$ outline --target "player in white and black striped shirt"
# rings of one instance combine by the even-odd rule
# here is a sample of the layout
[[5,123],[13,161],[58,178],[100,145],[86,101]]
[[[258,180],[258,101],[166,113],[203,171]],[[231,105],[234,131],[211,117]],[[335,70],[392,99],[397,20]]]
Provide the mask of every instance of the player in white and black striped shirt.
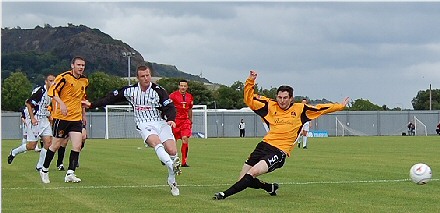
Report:
[[152,68],[150,63],[149,66],[139,66],[137,69],[137,78],[139,83],[134,85],[123,87],[108,94],[107,96],[93,102],[83,101],[83,106],[89,108],[101,107],[119,102],[128,101],[133,107],[135,121],[138,131],[147,145],[154,148],[159,159],[167,166],[169,174],[167,182],[171,188],[171,192],[173,196],[178,196],[179,192],[175,178],[176,174],[180,174],[180,160],[177,153],[176,142],[171,127],[175,127],[176,110],[174,105],[165,89],[156,84],[151,82],[151,78]]
[[26,105],[28,113],[26,116],[27,134],[27,144],[23,144],[17,148],[13,149],[8,157],[8,164],[11,164],[13,160],[17,155],[26,151],[27,150],[34,150],[37,145],[37,143],[40,136],[43,140],[45,146],[41,149],[39,162],[37,164],[36,169],[38,170],[42,167],[43,161],[45,157],[47,148],[50,146],[52,137],[52,129],[48,117],[50,114],[47,109],[51,102],[51,98],[47,95],[47,91],[49,87],[54,83],[55,76],[50,74],[46,76],[45,85],[35,88],[30,98],[26,100]]

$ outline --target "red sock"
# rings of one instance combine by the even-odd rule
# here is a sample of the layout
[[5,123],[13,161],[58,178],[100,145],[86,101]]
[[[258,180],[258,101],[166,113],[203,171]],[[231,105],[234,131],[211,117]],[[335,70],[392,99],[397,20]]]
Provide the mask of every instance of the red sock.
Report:
[[187,162],[188,147],[188,143],[182,143],[181,149],[182,157],[182,164],[186,164]]

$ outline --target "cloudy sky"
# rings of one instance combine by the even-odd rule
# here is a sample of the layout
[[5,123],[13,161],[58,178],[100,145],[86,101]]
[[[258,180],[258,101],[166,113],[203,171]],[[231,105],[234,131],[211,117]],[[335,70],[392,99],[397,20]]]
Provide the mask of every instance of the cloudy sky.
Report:
[[259,72],[258,84],[264,88],[278,87],[283,84],[293,85],[296,94],[315,99],[325,98],[332,101],[341,101],[346,95],[354,99],[367,99],[375,104],[412,109],[411,102],[419,90],[428,90],[431,83],[433,89],[440,89],[440,2],[415,3],[339,2],[316,2],[312,3],[292,2],[205,2],[134,2],[130,3],[114,2],[67,2],[2,2],[2,27],[34,28],[38,25],[65,26],[69,23],[96,28],[116,39],[121,40],[140,52],[145,60],[158,63],[175,65],[178,69],[191,74],[199,74],[213,82],[229,85],[238,80],[243,82],[252,68]]

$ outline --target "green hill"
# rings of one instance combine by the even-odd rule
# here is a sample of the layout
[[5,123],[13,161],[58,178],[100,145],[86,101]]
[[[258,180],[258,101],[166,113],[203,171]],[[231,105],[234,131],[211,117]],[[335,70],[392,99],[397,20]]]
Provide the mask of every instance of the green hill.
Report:
[[[131,52],[136,53],[131,58],[131,76],[135,76],[136,67],[141,64],[145,64],[145,60],[139,52],[127,44],[120,40],[116,40],[98,29],[92,29],[86,26],[82,25],[77,26],[70,24],[64,27],[53,27],[47,24],[43,27],[38,26],[33,29],[10,28],[2,28],[1,33],[1,46],[2,80],[8,77],[10,73],[20,70],[26,74],[32,83],[41,83],[44,75],[51,73],[56,74],[70,69],[70,59],[78,55],[85,57],[87,62],[87,72],[88,74],[98,71],[103,71],[109,74],[123,77],[127,77],[127,58],[122,56],[122,52]],[[211,82],[206,79],[195,75],[188,74],[179,70],[173,65],[159,64],[152,62],[155,72],[152,76],[163,77],[171,77],[182,78],[204,82]]]

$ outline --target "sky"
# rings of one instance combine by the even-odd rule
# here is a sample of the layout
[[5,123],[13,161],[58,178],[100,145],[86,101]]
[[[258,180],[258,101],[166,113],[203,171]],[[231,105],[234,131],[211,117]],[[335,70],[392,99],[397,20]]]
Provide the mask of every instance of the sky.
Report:
[[440,2],[427,2],[423,3],[409,2],[310,2],[236,2],[232,1],[216,2],[201,1],[193,2],[178,1],[174,2],[84,2],[44,2],[2,1],[2,27],[29,29],[48,24],[54,27],[65,26],[69,23],[96,28],[116,39],[121,40],[142,54],[144,59],[151,62],[174,65],[181,71],[206,78],[212,82],[229,86],[238,81],[244,82],[249,74],[249,70],[256,70],[258,74],[257,82],[259,86],[268,89],[282,85],[290,85],[294,87],[295,95],[306,96],[313,100],[323,98],[335,102],[339,102],[348,95],[352,100],[363,99],[380,106],[385,105],[390,108],[399,107],[405,109],[412,109],[411,101],[420,90],[436,89],[440,89]]

